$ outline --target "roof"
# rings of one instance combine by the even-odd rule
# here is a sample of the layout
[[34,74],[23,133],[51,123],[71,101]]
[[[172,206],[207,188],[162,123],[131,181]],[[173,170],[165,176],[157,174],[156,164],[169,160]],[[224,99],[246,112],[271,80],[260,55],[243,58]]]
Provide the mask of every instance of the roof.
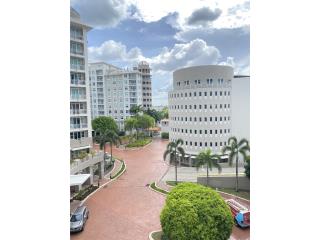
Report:
[[81,185],[90,177],[90,174],[78,174],[76,175],[70,175],[70,186],[74,186]]
[[73,215],[74,214],[82,213],[86,207],[87,206],[80,206],[74,211]]

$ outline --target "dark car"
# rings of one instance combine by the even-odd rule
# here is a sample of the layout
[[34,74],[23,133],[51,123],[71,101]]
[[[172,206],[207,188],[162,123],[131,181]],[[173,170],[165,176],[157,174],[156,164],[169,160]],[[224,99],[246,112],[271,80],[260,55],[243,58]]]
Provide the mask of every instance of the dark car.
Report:
[[70,223],[70,232],[78,232],[83,230],[86,222],[89,217],[89,212],[86,206],[81,206],[80,208],[79,206],[73,214],[71,214]]

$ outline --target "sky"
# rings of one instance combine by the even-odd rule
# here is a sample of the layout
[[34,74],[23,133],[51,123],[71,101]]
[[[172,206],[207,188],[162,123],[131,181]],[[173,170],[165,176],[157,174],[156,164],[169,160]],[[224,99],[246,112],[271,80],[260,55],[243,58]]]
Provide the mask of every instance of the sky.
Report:
[[208,0],[103,0],[71,0],[71,6],[80,13],[82,21],[94,28],[88,34],[88,54],[89,62],[102,61],[121,67],[132,67],[142,60],[148,61],[152,69],[153,106],[167,105],[167,94],[172,86],[172,72],[177,69],[190,66],[212,64],[230,65],[234,67],[235,74],[250,74],[250,2],[245,0],[222,0],[216,1]]

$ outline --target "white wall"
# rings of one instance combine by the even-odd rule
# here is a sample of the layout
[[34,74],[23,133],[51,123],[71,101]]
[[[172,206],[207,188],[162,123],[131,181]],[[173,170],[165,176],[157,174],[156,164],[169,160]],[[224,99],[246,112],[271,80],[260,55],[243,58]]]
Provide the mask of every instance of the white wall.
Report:
[[238,138],[238,139],[243,138],[250,140],[250,77],[245,77],[241,78],[234,78],[232,84],[232,120],[233,118],[232,125],[232,134]]

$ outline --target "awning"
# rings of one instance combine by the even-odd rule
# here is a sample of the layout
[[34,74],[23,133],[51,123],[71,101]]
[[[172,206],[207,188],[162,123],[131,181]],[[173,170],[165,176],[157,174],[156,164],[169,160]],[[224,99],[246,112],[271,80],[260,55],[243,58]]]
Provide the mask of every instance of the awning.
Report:
[[91,174],[79,174],[75,175],[70,175],[70,186],[76,186],[81,185],[89,179],[90,175]]

